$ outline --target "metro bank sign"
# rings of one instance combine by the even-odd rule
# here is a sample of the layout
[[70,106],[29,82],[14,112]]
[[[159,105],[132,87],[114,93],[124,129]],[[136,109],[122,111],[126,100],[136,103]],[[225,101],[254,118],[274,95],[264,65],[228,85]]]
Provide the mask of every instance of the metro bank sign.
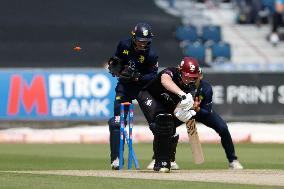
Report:
[[81,70],[73,70],[73,69],[65,71],[53,70],[27,70],[15,69],[17,70],[0,71],[1,94],[0,109],[0,119],[27,120],[99,120],[106,119],[112,116],[113,109],[114,89],[116,82],[117,81],[104,70],[87,71]]

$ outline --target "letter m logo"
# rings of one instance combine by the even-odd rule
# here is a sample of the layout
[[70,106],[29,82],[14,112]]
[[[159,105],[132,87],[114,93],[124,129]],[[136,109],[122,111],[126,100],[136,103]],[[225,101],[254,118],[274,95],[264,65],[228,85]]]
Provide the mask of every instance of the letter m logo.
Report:
[[44,77],[41,75],[35,75],[32,79],[30,85],[20,75],[12,75],[10,83],[10,87],[7,113],[10,115],[14,115],[18,114],[21,106],[19,105],[22,105],[26,113],[31,113],[31,112],[34,106],[38,115],[44,115],[48,114],[48,108],[47,95],[46,88],[44,80]]

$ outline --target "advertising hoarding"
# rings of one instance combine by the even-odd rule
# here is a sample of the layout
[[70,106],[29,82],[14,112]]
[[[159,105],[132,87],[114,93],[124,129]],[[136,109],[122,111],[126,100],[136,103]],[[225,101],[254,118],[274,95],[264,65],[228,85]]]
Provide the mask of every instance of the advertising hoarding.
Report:
[[105,120],[112,116],[113,112],[114,87],[116,80],[108,72],[102,69],[91,70],[83,69],[44,69],[46,70],[38,69],[31,70],[27,69],[9,69],[0,71],[0,79],[1,89],[0,93],[1,97],[0,104],[0,119],[11,120]]

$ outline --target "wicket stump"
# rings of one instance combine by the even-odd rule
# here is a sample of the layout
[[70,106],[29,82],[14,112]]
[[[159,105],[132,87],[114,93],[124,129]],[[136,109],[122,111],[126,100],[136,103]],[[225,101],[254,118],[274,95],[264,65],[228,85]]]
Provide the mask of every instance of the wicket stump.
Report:
[[[134,163],[136,169],[140,169],[139,164],[133,149],[132,139],[133,119],[134,114],[133,109],[133,104],[128,102],[123,102],[125,103],[121,103],[120,108],[120,138],[119,157],[119,170],[121,170],[123,169],[124,159],[124,144],[125,138],[127,143],[128,149],[128,169],[132,169],[132,161],[133,159]],[[128,115],[128,124],[129,132],[128,135],[126,129],[125,124],[125,115],[127,119],[127,115]],[[129,108],[128,114],[126,115],[125,114],[125,106],[128,106]]]

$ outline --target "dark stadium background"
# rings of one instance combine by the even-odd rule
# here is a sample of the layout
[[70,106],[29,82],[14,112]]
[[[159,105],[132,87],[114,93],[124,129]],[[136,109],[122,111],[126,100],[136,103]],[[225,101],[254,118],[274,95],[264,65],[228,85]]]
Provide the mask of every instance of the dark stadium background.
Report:
[[[182,55],[181,51],[173,35],[175,28],[179,23],[179,19],[165,13],[155,5],[153,1],[129,0],[118,1],[114,0],[95,1],[93,0],[75,1],[69,0],[50,0],[46,1],[30,0],[26,1],[18,0],[11,0],[7,1],[1,0],[0,13],[0,67],[99,67],[103,65],[114,52],[118,41],[129,36],[132,28],[137,22],[147,22],[152,25],[155,36],[153,43],[156,50],[160,56],[160,66],[176,65]],[[74,51],[73,48],[78,45],[83,49],[79,52]]]

